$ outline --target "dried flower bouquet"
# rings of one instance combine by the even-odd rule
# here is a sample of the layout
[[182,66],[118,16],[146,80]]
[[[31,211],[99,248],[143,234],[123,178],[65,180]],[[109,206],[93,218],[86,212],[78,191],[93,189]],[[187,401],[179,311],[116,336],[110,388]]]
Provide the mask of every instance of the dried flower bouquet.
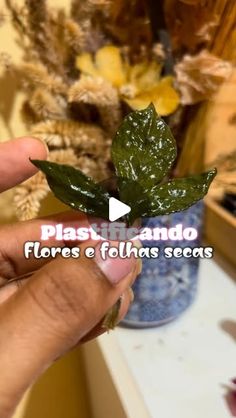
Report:
[[[1,61],[6,67],[20,76],[19,88],[23,90],[26,98],[22,108],[22,116],[29,133],[42,139],[47,143],[50,151],[49,161],[72,165],[99,182],[115,173],[110,154],[111,140],[122,120],[131,110],[140,110],[145,108],[152,102],[160,116],[173,116],[173,121],[178,120],[178,111],[183,105],[195,103],[210,97],[229,74],[231,68],[229,64],[205,51],[187,56],[177,53],[176,76],[164,73],[165,55],[165,47],[154,34],[149,2],[142,0],[133,0],[128,3],[124,0],[72,0],[69,14],[63,9],[49,7],[46,0],[27,0],[23,3],[10,0],[5,0],[7,11],[3,11],[2,16],[10,15],[17,33],[17,42],[23,50],[24,58],[21,66],[15,66],[6,55],[1,57]],[[42,174],[39,173],[15,189],[14,197],[18,218],[27,219],[37,216],[42,201],[48,194],[49,188]],[[170,9],[167,0],[165,4],[167,20],[171,20]],[[206,63],[211,62],[210,69],[206,70]]]

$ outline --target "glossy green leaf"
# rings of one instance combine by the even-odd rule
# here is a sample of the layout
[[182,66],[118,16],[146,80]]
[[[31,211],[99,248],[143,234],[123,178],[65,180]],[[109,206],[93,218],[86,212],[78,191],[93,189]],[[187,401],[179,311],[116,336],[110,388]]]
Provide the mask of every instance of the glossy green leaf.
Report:
[[116,169],[117,176],[131,180],[136,181],[140,186],[145,188],[150,187],[160,182],[166,175],[169,171],[176,157],[176,146],[175,141],[169,128],[165,122],[158,116],[152,103],[146,110],[136,111],[128,115],[120,127],[113,141],[112,148],[112,159]]
[[78,210],[107,219],[109,218],[109,201],[110,195],[101,186],[97,184],[90,178],[85,175],[79,170],[67,165],[62,165],[51,162],[38,160],[31,160],[31,162],[45,174],[49,185],[52,191],[57,198],[74,209]]
[[130,225],[146,211],[147,207],[147,195],[145,195],[144,190],[138,183],[132,180],[123,179],[119,178],[118,180],[118,184],[120,200],[125,203],[131,207],[131,212],[126,215],[126,220],[128,225]]
[[175,179],[159,186],[155,186],[149,190],[146,191],[146,210],[140,214],[142,216],[151,217],[168,214],[187,209],[195,203],[203,198],[206,194],[212,181],[216,174],[216,170],[215,169],[208,172],[186,178]]
[[[119,198],[131,207],[131,211],[126,217],[127,224],[131,225],[138,217],[152,217],[172,213],[186,209],[204,197],[212,181],[216,174],[216,170],[186,178],[173,180],[163,183],[176,157],[176,145],[169,128],[157,114],[152,104],[147,109],[131,113],[126,117],[113,142],[112,149],[112,157],[118,180]],[[75,168],[46,161],[32,160],[32,163],[46,174],[48,183],[55,196],[65,203],[73,208],[104,219],[109,219],[109,202],[110,194],[101,186]]]
[[119,298],[117,302],[110,309],[105,316],[103,321],[102,323],[102,327],[106,329],[109,333],[109,330],[113,330],[115,328],[119,321],[119,316],[121,305],[121,298]]

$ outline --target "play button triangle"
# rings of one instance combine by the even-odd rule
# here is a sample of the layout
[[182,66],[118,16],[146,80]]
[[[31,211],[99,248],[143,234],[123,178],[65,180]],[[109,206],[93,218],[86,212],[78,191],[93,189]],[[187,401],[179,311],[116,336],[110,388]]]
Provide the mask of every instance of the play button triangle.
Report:
[[116,221],[117,220],[123,216],[127,214],[131,211],[131,208],[127,205],[117,199],[113,197],[112,196],[109,200],[109,221],[112,222]]

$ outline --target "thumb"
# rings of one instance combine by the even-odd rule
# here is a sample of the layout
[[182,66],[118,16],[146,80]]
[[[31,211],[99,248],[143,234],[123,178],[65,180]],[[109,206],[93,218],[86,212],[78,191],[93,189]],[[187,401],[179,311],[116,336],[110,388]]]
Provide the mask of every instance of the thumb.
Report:
[[97,247],[95,259],[57,259],[47,264],[0,307],[0,360],[1,368],[0,391],[0,416],[5,418],[3,411],[11,411],[13,399],[13,409],[26,389],[53,361],[78,343],[103,317],[125,291],[134,281],[137,264],[137,260],[133,258],[128,259],[110,258],[102,260]]

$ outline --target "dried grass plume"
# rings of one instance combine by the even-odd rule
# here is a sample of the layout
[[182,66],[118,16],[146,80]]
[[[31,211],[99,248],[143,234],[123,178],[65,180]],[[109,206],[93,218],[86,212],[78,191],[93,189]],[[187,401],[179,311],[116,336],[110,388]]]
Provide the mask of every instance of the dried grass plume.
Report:
[[204,100],[210,100],[221,84],[232,74],[232,64],[213,55],[206,50],[202,50],[199,54],[193,56],[185,55],[181,62],[176,65],[175,68],[178,86],[181,92],[181,101],[183,105],[194,104]]

